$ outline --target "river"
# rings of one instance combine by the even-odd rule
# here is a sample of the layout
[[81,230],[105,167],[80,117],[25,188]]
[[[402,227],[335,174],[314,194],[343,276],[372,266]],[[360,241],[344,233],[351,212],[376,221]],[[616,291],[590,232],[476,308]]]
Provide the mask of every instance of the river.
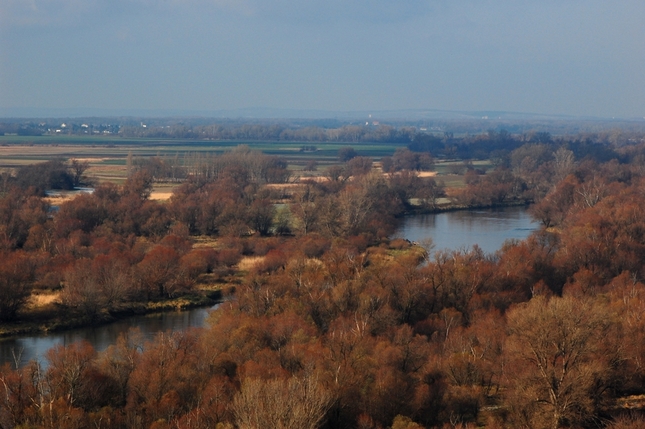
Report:
[[59,344],[66,345],[71,344],[77,341],[85,340],[92,344],[97,351],[103,351],[110,345],[115,344],[119,335],[135,328],[139,330],[144,340],[151,340],[159,332],[184,330],[193,327],[200,327],[205,325],[209,312],[218,306],[214,306],[210,308],[200,308],[184,311],[165,312],[131,317],[108,324],[95,327],[75,329],[39,335],[30,335],[7,339],[0,341],[0,364],[7,363],[14,365],[14,357],[19,358],[19,365],[23,366],[31,360],[37,360],[46,366],[45,357],[46,351]]
[[493,253],[500,249],[506,240],[513,239],[525,239],[532,232],[538,228],[538,224],[532,220],[525,206],[516,206],[491,209],[454,211],[435,214],[419,215],[407,217],[392,237],[402,238],[421,243],[424,239],[431,238],[434,245],[434,251],[447,250],[466,250],[477,244],[484,252]]
[[[494,252],[500,248],[506,239],[525,239],[537,226],[528,214],[525,207],[509,207],[499,209],[456,211],[436,214],[411,216],[404,219],[403,223],[393,236],[419,242],[427,238],[432,238],[435,250],[453,249],[455,250],[471,248],[476,243],[486,252]],[[159,332],[183,330],[192,327],[204,326],[211,308],[200,308],[181,312],[168,312],[127,318],[107,325],[89,328],[82,328],[44,335],[30,335],[0,341],[0,363],[14,363],[14,354],[19,355],[21,366],[32,360],[36,360],[46,365],[45,352],[58,344],[66,345],[82,340],[87,340],[99,351],[105,350],[108,346],[115,343],[118,336],[132,328],[138,328],[145,339],[151,339]]]

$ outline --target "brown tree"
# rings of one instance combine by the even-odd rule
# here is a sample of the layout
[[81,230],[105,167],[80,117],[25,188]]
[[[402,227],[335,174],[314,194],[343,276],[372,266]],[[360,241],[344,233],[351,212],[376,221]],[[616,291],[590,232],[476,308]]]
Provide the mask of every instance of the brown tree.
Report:
[[508,382],[506,400],[511,405],[516,427],[545,428],[556,429],[564,425],[577,425],[591,420],[598,415],[600,401],[606,389],[613,355],[602,348],[602,341],[606,339],[611,327],[611,317],[597,305],[570,297],[547,299],[543,297],[536,297],[529,302],[510,311],[508,315],[509,336],[507,346],[509,362],[506,375]]
[[171,297],[192,287],[193,281],[189,276],[188,269],[180,264],[180,256],[174,248],[163,245],[158,245],[147,252],[144,258],[136,267],[136,271],[144,291],[152,297]]
[[0,321],[10,321],[15,319],[19,310],[27,301],[30,296],[34,272],[34,268],[28,254],[23,251],[6,254],[0,253],[0,297]]
[[52,401],[60,398],[64,399],[67,404],[74,406],[77,402],[86,403],[90,398],[91,392],[94,387],[90,375],[93,368],[93,362],[96,356],[96,352],[92,346],[87,342],[78,342],[66,347],[59,345],[48,351],[46,355],[50,367],[47,369],[46,378]]

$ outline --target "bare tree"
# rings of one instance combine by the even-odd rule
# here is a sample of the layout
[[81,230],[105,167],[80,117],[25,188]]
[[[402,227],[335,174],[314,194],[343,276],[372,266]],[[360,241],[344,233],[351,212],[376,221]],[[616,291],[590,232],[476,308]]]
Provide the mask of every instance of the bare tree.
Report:
[[610,354],[603,351],[601,342],[606,341],[610,325],[607,313],[588,302],[569,297],[548,299],[540,296],[508,313],[508,323],[510,334],[507,346],[511,358],[506,370],[509,383],[508,400],[512,403],[517,425],[524,427],[557,429],[563,424],[576,425],[593,418],[597,413],[598,398],[606,388],[611,358]]
[[583,183],[581,184],[577,193],[581,196],[585,206],[592,207],[598,203],[605,195],[607,193],[606,184],[604,181],[595,174],[593,174],[590,179],[588,179]]
[[293,377],[287,380],[271,380],[249,379],[245,380],[241,387],[241,391],[235,396],[233,403],[233,409],[237,426],[241,429],[261,429],[265,428],[286,429],[314,429],[320,427],[332,402],[332,395],[318,383],[315,377],[307,376],[303,378]]
[[566,176],[572,172],[575,165],[575,160],[574,153],[570,150],[561,147],[556,151],[554,153],[554,168],[555,172],[554,183],[556,184],[563,180]]
[[89,168],[89,163],[87,160],[83,161],[80,161],[76,159],[71,159],[70,167],[72,174],[74,186],[79,186],[83,179],[84,174]]
[[314,229],[319,216],[319,208],[316,203],[317,196],[314,190],[311,186],[307,185],[301,190],[294,194],[294,202],[292,205],[292,210],[298,222],[298,229],[301,231],[303,235],[306,235]]

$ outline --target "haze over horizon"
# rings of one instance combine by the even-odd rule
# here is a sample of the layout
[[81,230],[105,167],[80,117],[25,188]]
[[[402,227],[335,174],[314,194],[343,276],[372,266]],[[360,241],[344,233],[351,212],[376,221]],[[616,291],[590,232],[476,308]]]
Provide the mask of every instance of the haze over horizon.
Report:
[[344,0],[311,1],[209,0],[0,0],[0,111],[79,109],[114,111],[228,111],[261,107],[289,110],[352,111],[422,109],[454,111],[501,111],[556,115],[633,118],[645,117],[645,2],[633,0],[606,2],[598,0],[530,1],[494,0],[411,0],[403,2]]

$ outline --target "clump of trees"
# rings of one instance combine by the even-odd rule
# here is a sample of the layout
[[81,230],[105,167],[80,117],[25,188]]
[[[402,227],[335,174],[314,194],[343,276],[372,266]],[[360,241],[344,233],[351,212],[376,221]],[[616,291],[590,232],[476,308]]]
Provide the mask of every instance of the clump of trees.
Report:
[[434,161],[429,152],[417,152],[404,148],[397,148],[393,156],[382,158],[382,171],[389,173],[407,170],[408,171],[431,171],[434,165]]
[[290,178],[291,174],[287,168],[287,164],[285,160],[279,157],[265,155],[260,152],[250,150],[248,146],[242,145],[220,155],[197,153],[175,154],[175,156],[137,158],[129,154],[127,160],[129,172],[143,171],[155,181],[176,182],[198,177],[208,181],[213,181],[225,176],[234,176],[239,180],[261,184],[270,183],[286,183]]
[[81,185],[87,184],[88,179],[83,175],[89,167],[89,162],[72,159],[68,162],[58,159],[31,165],[21,166],[16,172],[15,177],[10,177],[9,181],[24,189],[30,189],[35,193],[43,195],[46,190],[70,190]]

